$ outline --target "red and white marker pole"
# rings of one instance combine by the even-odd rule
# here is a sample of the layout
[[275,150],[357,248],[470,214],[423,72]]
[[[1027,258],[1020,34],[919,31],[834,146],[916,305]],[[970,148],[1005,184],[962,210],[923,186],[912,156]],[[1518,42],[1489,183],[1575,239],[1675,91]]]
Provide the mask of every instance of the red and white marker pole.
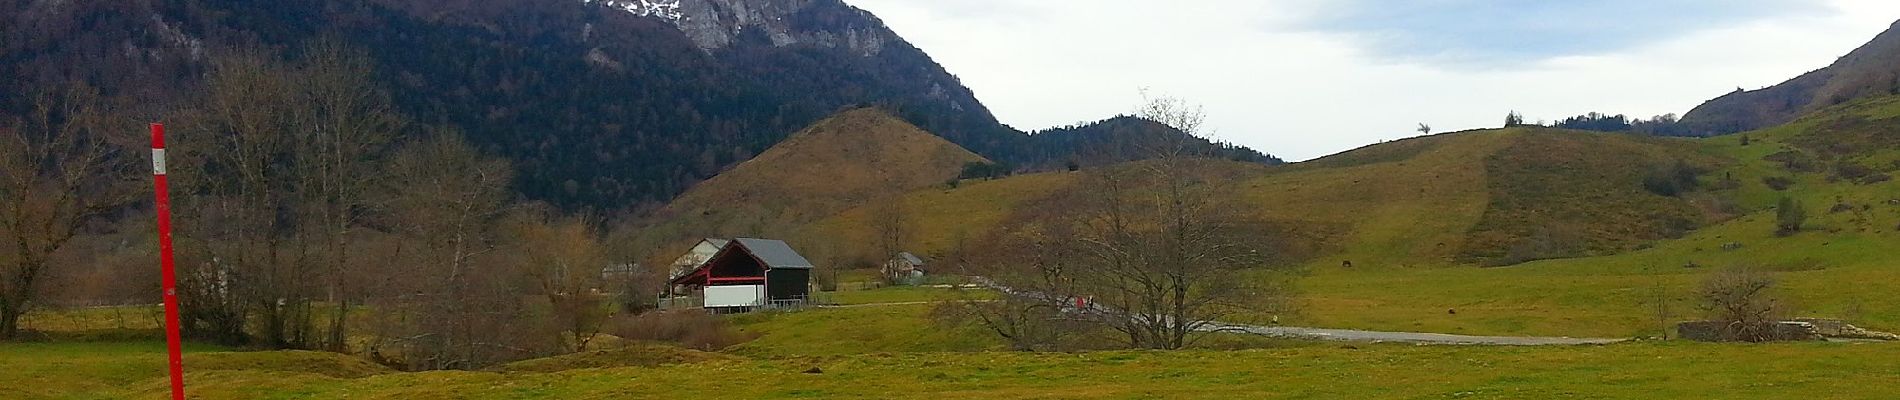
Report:
[[162,124],[154,123],[150,125],[152,141],[152,161],[155,189],[157,224],[159,232],[159,247],[162,272],[162,284],[166,323],[166,333],[168,345],[168,362],[172,399],[177,400],[184,400],[182,368],[181,339],[172,239],[171,218],[167,178],[166,155],[164,143],[164,129]]

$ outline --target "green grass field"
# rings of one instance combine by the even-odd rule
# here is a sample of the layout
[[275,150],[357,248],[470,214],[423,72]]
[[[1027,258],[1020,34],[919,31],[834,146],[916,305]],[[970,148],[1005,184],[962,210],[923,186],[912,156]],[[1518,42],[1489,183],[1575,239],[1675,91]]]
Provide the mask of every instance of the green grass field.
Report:
[[[1567,398],[1706,398],[1763,399],[1808,396],[1828,398],[1883,398],[1900,383],[1900,343],[1713,344],[1645,341],[1606,346],[1534,347],[1428,346],[1275,341],[1236,336],[1214,337],[1201,349],[1172,352],[1122,351],[1036,354],[999,351],[1001,343],[977,328],[946,326],[933,317],[930,304],[899,304],[738,315],[729,320],[760,338],[716,354],[648,345],[518,362],[487,371],[395,372],[352,356],[296,351],[249,352],[192,344],[186,362],[190,392],[197,399],[507,399],[724,397],[729,398],[1266,398],[1270,399]],[[160,341],[0,343],[0,399],[162,399],[166,389]],[[112,328],[110,308],[64,312],[58,329]],[[869,291],[883,297],[920,296],[921,288],[889,288]],[[1448,277],[1420,278],[1447,286],[1459,277]],[[1540,270],[1516,267],[1485,272]]]
[[[658,366],[642,361],[627,364],[575,363],[572,369],[521,368],[516,372],[394,372],[345,356],[304,352],[230,352],[196,345],[186,359],[189,391],[195,399],[362,399],[781,398],[1252,398],[1283,399],[1560,398],[1613,399],[1684,398],[1767,399],[1801,397],[1840,399],[1887,399],[1900,383],[1900,347],[1892,344],[1820,343],[1756,345],[1641,342],[1607,346],[1512,348],[1503,347],[1312,344],[1256,350],[1221,351],[1049,353],[978,352],[865,352],[845,354],[746,356],[708,356]],[[0,399],[163,398],[165,391],[162,344],[154,342],[113,343],[1,344]],[[835,314],[831,310],[796,316],[847,323],[886,317]]]

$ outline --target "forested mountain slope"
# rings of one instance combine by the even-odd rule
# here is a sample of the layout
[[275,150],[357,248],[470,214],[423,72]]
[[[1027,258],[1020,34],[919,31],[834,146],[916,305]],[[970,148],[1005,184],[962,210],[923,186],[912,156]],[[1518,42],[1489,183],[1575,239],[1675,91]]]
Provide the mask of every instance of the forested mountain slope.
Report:
[[[80,2],[0,0],[0,75],[23,77],[0,82],[0,91],[24,93],[80,81],[141,106],[140,116],[158,121],[193,99],[210,61],[245,47],[292,55],[318,39],[337,42],[366,51],[375,61],[377,83],[391,91],[401,111],[424,125],[458,129],[484,150],[511,159],[519,170],[516,186],[521,195],[572,209],[622,210],[665,201],[734,164],[751,158],[798,130],[843,109],[872,104],[986,157],[1022,166],[1057,164],[1074,151],[1038,147],[1026,134],[1000,124],[958,79],[882,24],[875,16],[837,0],[405,0],[266,1],[230,0]],[[0,99],[0,115],[24,113],[26,95]]]

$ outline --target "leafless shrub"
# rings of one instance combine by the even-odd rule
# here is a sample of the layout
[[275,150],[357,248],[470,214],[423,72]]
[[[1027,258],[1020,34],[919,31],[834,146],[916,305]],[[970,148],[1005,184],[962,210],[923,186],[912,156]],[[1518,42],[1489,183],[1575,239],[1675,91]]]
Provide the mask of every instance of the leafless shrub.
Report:
[[1773,190],[1778,191],[1783,191],[1787,190],[1793,186],[1795,182],[1792,178],[1780,176],[1771,176],[1762,178],[1764,184]]
[[608,324],[607,332],[626,340],[671,343],[690,348],[707,351],[716,351],[755,339],[756,335],[740,332],[723,319],[700,310],[653,311],[638,315],[625,315],[613,318]]
[[1721,323],[1727,327],[1723,335],[1734,340],[1757,342],[1773,340],[1772,324],[1777,321],[1783,311],[1782,305],[1773,293],[1777,281],[1769,274],[1750,268],[1738,267],[1717,271],[1705,278],[1697,294],[1701,308],[1711,320]]

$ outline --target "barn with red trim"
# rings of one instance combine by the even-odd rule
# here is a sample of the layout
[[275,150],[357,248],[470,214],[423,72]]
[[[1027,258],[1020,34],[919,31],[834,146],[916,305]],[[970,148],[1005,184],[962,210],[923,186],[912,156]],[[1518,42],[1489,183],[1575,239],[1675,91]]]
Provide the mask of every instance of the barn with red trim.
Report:
[[669,286],[675,296],[699,297],[704,308],[725,312],[742,312],[760,308],[803,304],[810,299],[810,278],[813,265],[783,241],[764,239],[741,238],[733,240],[696,268],[671,280]]

